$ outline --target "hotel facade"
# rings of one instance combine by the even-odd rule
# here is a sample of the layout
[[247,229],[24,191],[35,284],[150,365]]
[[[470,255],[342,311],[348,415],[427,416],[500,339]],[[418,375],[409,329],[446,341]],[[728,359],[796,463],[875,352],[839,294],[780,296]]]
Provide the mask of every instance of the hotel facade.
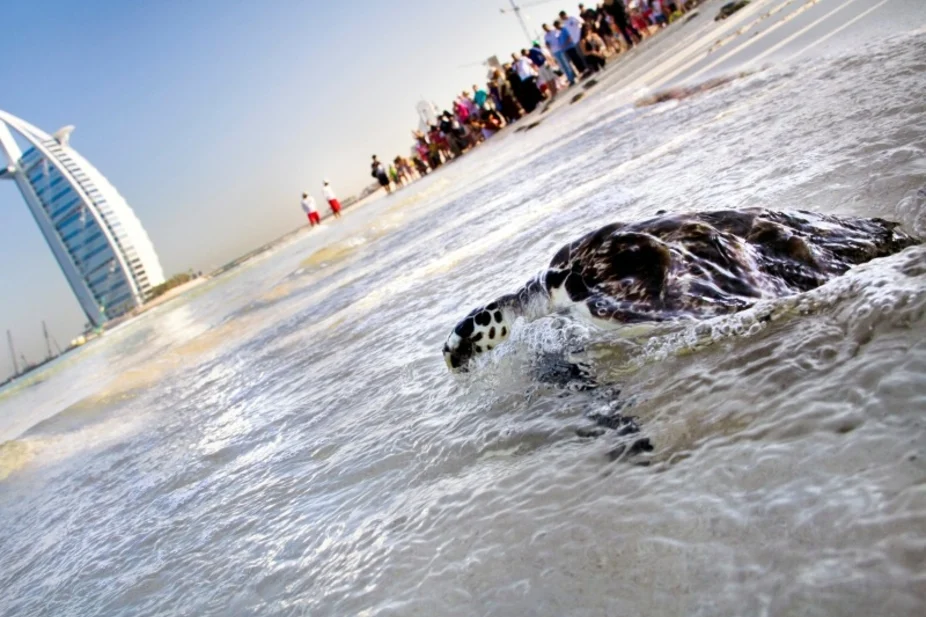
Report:
[[144,303],[151,289],[164,281],[163,271],[152,243],[137,217],[124,199],[102,174],[70,146],[69,139],[73,127],[66,127],[51,135],[0,109],[0,148],[6,160],[0,159],[0,178],[15,182],[84,312],[92,326],[99,326],[130,311]]

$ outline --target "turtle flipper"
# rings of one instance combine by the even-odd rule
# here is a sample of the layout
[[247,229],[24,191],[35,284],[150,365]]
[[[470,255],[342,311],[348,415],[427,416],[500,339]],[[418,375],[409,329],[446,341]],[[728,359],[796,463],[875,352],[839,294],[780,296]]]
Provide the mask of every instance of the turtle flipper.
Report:
[[598,388],[599,384],[593,375],[593,371],[590,364],[567,357],[559,353],[543,353],[532,364],[532,371],[535,379],[539,382],[563,388],[572,391],[589,391]]
[[625,443],[620,443],[608,453],[609,460],[614,461],[624,458],[647,452],[651,452],[655,449],[648,438],[640,438],[634,439]]
[[619,439],[619,443],[608,452],[608,459],[613,461],[647,452],[652,452],[654,448],[649,438],[639,436],[641,428],[636,417],[617,414],[602,414],[594,413],[587,416],[589,420],[595,422],[594,426],[577,429],[576,434],[583,438],[596,438],[612,432]]

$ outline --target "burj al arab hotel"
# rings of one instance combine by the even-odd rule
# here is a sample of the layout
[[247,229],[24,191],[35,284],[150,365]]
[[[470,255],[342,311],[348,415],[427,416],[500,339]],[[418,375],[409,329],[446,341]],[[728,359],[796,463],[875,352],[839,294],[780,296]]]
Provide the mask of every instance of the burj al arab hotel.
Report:
[[[91,324],[98,326],[143,304],[152,288],[165,280],[155,249],[140,222],[124,199],[103,175],[69,145],[69,138],[74,127],[68,126],[51,135],[8,113],[0,110],[0,148],[6,160],[0,159],[0,179],[9,179],[15,182]],[[26,146],[25,152],[20,149],[20,142]]]

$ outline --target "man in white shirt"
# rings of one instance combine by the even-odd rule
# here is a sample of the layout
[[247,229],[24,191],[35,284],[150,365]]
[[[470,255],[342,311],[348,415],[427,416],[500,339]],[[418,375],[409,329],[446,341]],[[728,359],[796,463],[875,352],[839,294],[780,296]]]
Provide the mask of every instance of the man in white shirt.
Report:
[[335,218],[340,218],[341,205],[327,179],[325,179],[323,187],[323,194],[329,205]]
[[561,11],[559,23],[562,25],[563,35],[561,39],[561,44],[563,51],[568,58],[574,65],[577,71],[581,74],[586,73],[587,67],[578,47],[581,40],[582,21],[574,16],[568,16],[565,11]]
[[512,54],[514,61],[514,67],[522,82],[537,77],[537,70],[532,60],[531,60],[522,49],[522,55]]
[[303,210],[306,214],[311,226],[313,227],[320,224],[320,218],[314,198],[310,195],[303,192],[301,204]]
[[522,50],[521,55],[512,54],[513,62],[513,67],[521,80],[521,95],[519,98],[522,105],[527,113],[532,113],[544,98],[537,85],[537,67],[529,56],[526,50]]
[[572,45],[578,45],[581,38],[582,23],[580,19],[574,16],[569,16],[565,11],[561,11],[559,15],[562,26],[568,33]]
[[544,40],[547,47],[571,85],[575,84],[575,74],[563,50],[561,42],[562,32],[557,28],[552,28],[547,24],[543,24],[542,27],[545,32]]

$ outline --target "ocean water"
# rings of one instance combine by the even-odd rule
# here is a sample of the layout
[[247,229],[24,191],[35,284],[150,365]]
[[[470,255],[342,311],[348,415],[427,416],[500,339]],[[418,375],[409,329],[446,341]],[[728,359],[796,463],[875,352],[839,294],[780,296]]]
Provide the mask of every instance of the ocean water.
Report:
[[[362,208],[127,324],[0,396],[0,616],[29,615],[923,615],[926,592],[926,247],[917,247],[859,268],[811,293],[766,303],[739,315],[649,332],[602,332],[557,316],[517,326],[511,340],[462,377],[448,374],[440,349],[451,327],[472,308],[516,288],[543,267],[560,245],[606,223],[674,211],[760,206],[890,218],[926,238],[926,32],[914,31],[806,60],[780,63],[681,101],[636,108],[632,91],[604,77],[581,104],[564,104],[530,131],[509,132],[411,188]],[[614,402],[593,393],[566,392],[531,381],[526,367],[533,356],[581,340],[598,375],[622,389],[618,396],[655,446],[647,467],[608,458],[614,438],[580,439],[586,416]]]

